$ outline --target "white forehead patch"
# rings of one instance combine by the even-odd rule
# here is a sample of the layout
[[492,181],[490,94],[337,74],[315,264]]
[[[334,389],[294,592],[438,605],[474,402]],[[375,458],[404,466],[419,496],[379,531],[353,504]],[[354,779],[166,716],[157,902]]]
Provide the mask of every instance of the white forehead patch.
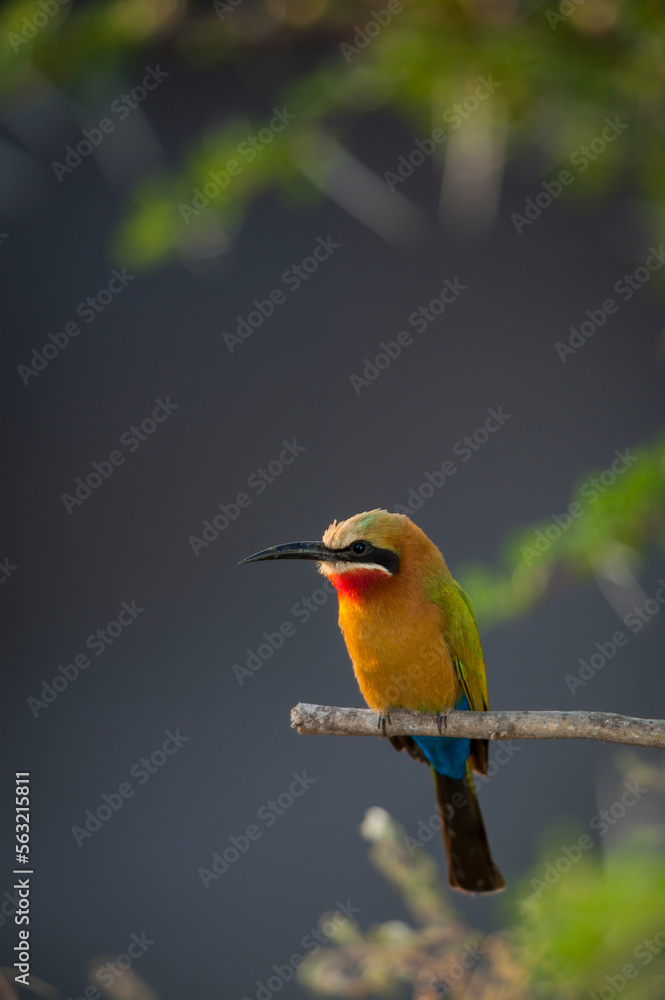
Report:
[[[324,544],[331,548],[344,548],[352,542],[363,537],[361,532],[367,529],[371,515],[389,514],[387,511],[377,509],[372,511],[357,514],[346,520],[339,522],[335,520],[324,532],[322,540]],[[400,515],[393,515],[396,519]]]

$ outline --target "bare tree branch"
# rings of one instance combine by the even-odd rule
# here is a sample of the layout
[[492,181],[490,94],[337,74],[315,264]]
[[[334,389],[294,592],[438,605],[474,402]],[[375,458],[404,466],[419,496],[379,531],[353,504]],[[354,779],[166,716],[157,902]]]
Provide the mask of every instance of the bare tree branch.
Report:
[[[665,748],[665,720],[642,719],[604,712],[520,711],[490,711],[486,712],[450,711],[442,715],[442,733],[449,736],[492,739],[583,739],[648,747]],[[439,736],[437,716],[400,710],[392,711],[384,726],[376,713],[368,709],[345,708],[299,703],[291,712],[291,725],[302,734],[374,736],[420,735]]]

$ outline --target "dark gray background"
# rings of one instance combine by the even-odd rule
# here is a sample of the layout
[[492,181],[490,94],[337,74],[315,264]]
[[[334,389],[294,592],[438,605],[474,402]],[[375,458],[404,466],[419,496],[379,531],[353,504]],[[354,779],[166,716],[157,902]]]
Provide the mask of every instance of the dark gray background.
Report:
[[[322,912],[350,898],[362,925],[405,915],[399,903],[368,863],[358,826],[368,806],[383,805],[412,833],[433,814],[434,796],[428,771],[378,740],[298,737],[289,727],[289,709],[298,701],[357,706],[361,701],[338,629],[333,597],[305,624],[298,624],[291,606],[322,584],[308,564],[236,567],[238,559],[270,543],[319,537],[330,521],[375,506],[393,507],[498,405],[512,418],[415,516],[456,571],[465,560],[492,561],[510,530],[567,507],[572,482],[593,467],[606,468],[617,450],[652,437],[661,422],[662,371],[656,355],[663,314],[654,279],[563,366],[553,344],[611,293],[613,282],[644,259],[648,244],[628,228],[622,199],[578,211],[558,202],[519,237],[509,220],[543,178],[537,163],[522,161],[509,171],[493,233],[473,243],[437,227],[411,250],[394,250],[329,201],[299,212],[268,196],[255,206],[232,253],[211,262],[204,277],[178,264],[140,276],[26,388],[16,371],[109,277],[108,239],[120,216],[121,200],[90,158],[59,185],[47,163],[78,131],[71,122],[31,164],[24,202],[6,200],[1,247],[5,344],[1,397],[7,414],[1,557],[19,566],[0,591],[6,617],[2,792],[2,892],[12,884],[11,794],[14,770],[31,770],[33,798],[33,971],[72,997],[81,996],[91,957],[124,952],[133,931],[156,941],[135,966],[165,1000],[247,996],[295,951]],[[493,708],[595,708],[648,716],[663,714],[662,620],[656,619],[573,699],[563,679],[622,623],[593,584],[565,593],[526,618],[483,634]],[[495,857],[512,882],[534,858],[543,833],[567,816],[585,830],[591,817],[617,793],[612,748],[589,744],[537,742],[526,745],[480,794]],[[165,62],[173,75],[143,109],[169,155],[176,159],[200,124],[242,106],[267,113],[272,105],[234,73],[188,75]],[[469,290],[358,398],[348,378],[456,275]],[[281,274],[328,234],[341,248],[231,356],[221,334],[280,283]],[[294,436],[307,450],[248,509],[197,558],[186,541]],[[33,718],[26,701],[132,598],[146,612],[49,707]],[[61,497],[167,394],[180,408],[81,506],[68,516]],[[206,891],[197,873],[304,769],[315,783],[247,852]],[[71,832],[176,726],[189,741],[80,848]],[[380,174],[411,148],[412,136],[399,122],[377,116],[354,130],[354,152]],[[287,619],[297,624],[296,634],[242,687],[232,669]],[[401,191],[435,220],[439,184],[428,163]],[[492,900],[458,900],[470,921],[488,928],[501,919]],[[653,594],[664,563],[654,558],[639,576],[646,593]],[[3,964],[11,965],[16,928],[9,919],[2,926]],[[16,187],[22,172],[5,151],[5,174]]]

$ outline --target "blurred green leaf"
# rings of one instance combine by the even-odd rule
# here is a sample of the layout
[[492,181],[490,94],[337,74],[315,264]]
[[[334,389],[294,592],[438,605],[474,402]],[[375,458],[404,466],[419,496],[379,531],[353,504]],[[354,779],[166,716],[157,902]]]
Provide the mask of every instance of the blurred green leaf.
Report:
[[515,532],[505,543],[499,565],[495,568],[478,564],[462,566],[457,576],[471,596],[480,623],[486,627],[524,613],[565,587],[585,581],[600,573],[621,575],[627,567],[632,568],[646,557],[653,545],[665,544],[665,436],[660,436],[652,445],[626,449],[626,454],[635,458],[623,472],[613,473],[611,466],[585,476],[573,490],[569,504],[546,519]]
[[[382,111],[398,115],[417,139],[446,124],[445,113],[474,93],[479,77],[495,80],[495,93],[487,106],[505,131],[508,153],[535,152],[538,162],[536,177],[553,180],[580,147],[597,149],[606,118],[627,123],[627,130],[574,170],[575,182],[561,194],[574,202],[628,188],[643,201],[653,240],[663,240],[665,219],[665,8],[648,0],[592,0],[564,5],[538,0],[403,0],[402,9],[378,26],[371,5],[347,0],[280,0],[244,0],[222,18],[211,4],[196,4],[178,0],[102,0],[74,6],[55,4],[53,17],[24,0],[12,0],[0,14],[0,33],[20,39],[0,52],[0,91],[5,108],[40,90],[44,76],[83,103],[102,93],[114,76],[138,72],[147,58],[165,56],[190,70],[262,56],[263,51],[307,48],[309,69],[272,93],[271,104],[288,106],[298,119],[281,141],[266,147],[228,187],[228,197],[212,198],[200,233],[204,250],[212,232],[223,231],[230,242],[255,200],[268,190],[292,189],[299,175],[298,146],[328,130],[351,149],[358,119]],[[179,203],[231,154],[237,142],[237,123],[231,120],[197,138],[169,174],[144,179],[128,207],[128,216],[113,244],[119,260],[152,267],[193,249],[192,229],[178,211]],[[247,127],[250,131],[266,127],[259,115]],[[166,213],[165,188],[173,201]]]

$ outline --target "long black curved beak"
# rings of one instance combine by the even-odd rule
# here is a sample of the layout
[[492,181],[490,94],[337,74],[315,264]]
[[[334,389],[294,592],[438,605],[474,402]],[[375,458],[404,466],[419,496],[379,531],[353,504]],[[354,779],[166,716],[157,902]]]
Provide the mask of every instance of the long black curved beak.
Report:
[[251,555],[240,561],[238,565],[259,561],[275,559],[305,559],[319,561],[335,561],[340,559],[340,553],[329,549],[319,541],[305,541],[301,542],[286,543],[270,547]]

